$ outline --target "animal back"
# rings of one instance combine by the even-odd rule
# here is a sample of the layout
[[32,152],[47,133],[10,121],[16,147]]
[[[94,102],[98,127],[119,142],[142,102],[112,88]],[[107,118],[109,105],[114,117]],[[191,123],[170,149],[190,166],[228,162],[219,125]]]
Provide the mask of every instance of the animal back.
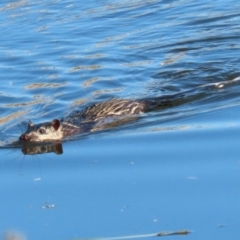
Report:
[[115,99],[116,98],[100,103],[98,103],[86,108],[87,109],[83,110],[81,114],[84,120],[91,121],[95,121],[101,118],[109,117],[122,116],[129,116],[139,114],[145,112],[146,108],[146,104],[144,101],[136,100],[136,101],[124,99]]

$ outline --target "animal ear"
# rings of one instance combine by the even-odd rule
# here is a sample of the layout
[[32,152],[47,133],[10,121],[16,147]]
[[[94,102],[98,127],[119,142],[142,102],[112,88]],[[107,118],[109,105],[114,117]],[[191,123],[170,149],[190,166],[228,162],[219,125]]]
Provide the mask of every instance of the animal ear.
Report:
[[31,127],[34,125],[32,121],[31,123],[31,119],[30,121],[29,119],[28,126]]
[[60,125],[60,120],[58,119],[54,119],[52,122],[52,126],[55,130],[56,131],[59,129]]

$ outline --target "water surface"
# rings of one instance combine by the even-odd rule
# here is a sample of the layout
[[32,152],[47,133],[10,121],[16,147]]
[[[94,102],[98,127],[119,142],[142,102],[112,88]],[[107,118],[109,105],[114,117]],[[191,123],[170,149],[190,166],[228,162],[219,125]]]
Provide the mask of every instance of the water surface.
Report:
[[[20,231],[30,239],[64,239],[119,236],[185,229],[193,231],[190,235],[168,237],[168,239],[186,238],[191,239],[235,239],[239,234],[239,153],[238,149],[239,125],[239,82],[234,80],[240,76],[239,65],[239,29],[240,25],[239,2],[222,0],[217,2],[184,0],[180,1],[141,0],[129,1],[49,1],[2,1],[0,5],[1,52],[0,57],[1,78],[0,99],[0,111],[1,151],[0,174],[1,208],[0,233],[12,229]],[[145,114],[135,122],[96,134],[87,135],[82,138],[63,143],[63,154],[23,155],[20,148],[6,148],[6,144],[16,140],[26,128],[28,119],[39,122],[60,118],[74,110],[114,97],[135,99],[168,95],[189,90],[196,94],[191,100],[166,109]],[[221,82],[225,86],[201,90],[199,86]]]

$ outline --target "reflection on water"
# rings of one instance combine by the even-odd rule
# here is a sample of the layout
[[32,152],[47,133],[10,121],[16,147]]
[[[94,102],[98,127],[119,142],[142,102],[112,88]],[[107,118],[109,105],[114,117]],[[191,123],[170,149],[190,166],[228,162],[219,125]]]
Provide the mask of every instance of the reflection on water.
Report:
[[55,143],[37,144],[33,144],[30,143],[26,144],[22,144],[21,149],[22,147],[22,153],[25,155],[31,155],[44,154],[49,153],[62,154],[63,152],[62,144],[60,143]]

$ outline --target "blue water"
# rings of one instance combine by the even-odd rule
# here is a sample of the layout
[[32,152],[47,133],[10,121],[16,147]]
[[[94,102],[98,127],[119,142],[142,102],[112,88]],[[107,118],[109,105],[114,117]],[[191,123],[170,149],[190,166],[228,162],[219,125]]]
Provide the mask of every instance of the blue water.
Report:
[[[239,163],[240,99],[239,94],[240,82],[234,80],[240,78],[239,62],[240,58],[239,29],[240,25],[239,0],[223,0],[214,2],[185,0],[179,1],[142,0],[128,1],[36,1],[20,0],[16,1],[0,1],[0,30],[1,34],[0,55],[0,134],[1,155],[0,162],[0,233],[16,231],[30,239],[69,239],[124,236],[169,231],[188,230],[193,232],[186,236],[168,236],[167,239],[237,239],[240,234],[239,227],[240,167]],[[145,114],[134,122],[103,132],[89,135],[62,144],[63,154],[54,153],[30,155],[23,155],[21,148],[9,147],[9,143],[16,140],[26,128],[28,120],[39,122],[60,118],[76,109],[81,109],[96,102],[103,101],[113,97],[135,99],[162,96],[197,89],[201,85],[223,83],[223,87],[201,91],[190,101],[166,109]]]

